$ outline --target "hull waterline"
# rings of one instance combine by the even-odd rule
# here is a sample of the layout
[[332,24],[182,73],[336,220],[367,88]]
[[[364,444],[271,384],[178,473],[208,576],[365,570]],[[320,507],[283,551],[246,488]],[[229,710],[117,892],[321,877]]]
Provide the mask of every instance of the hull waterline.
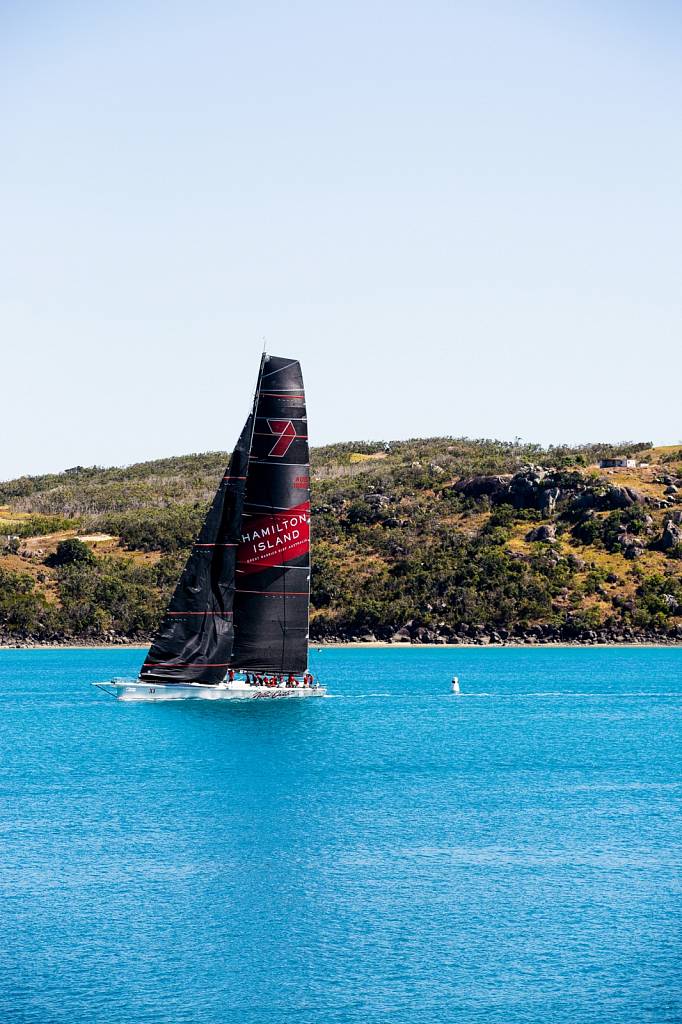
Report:
[[147,702],[177,700],[250,700],[297,699],[326,696],[326,689],[320,686],[277,687],[265,687],[249,686],[240,682],[206,685],[198,683],[151,683],[138,680],[112,679],[111,681],[92,683],[98,688],[119,700],[126,701],[143,701]]

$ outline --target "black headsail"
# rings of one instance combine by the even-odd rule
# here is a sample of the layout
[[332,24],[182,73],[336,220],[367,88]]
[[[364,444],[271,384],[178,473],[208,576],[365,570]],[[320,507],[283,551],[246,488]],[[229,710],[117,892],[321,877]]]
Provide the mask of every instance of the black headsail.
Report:
[[216,683],[225,678],[232,651],[236,554],[241,537],[241,522],[250,447],[254,424],[255,400],[254,407],[246,422],[202,527],[140,673],[141,678],[180,682],[189,681]]
[[308,436],[305,397],[299,361],[267,355],[261,368],[255,403],[255,419],[242,516],[241,542],[237,552],[234,606],[234,642],[231,663],[235,668],[281,673],[300,673],[307,669],[310,577],[310,480]]

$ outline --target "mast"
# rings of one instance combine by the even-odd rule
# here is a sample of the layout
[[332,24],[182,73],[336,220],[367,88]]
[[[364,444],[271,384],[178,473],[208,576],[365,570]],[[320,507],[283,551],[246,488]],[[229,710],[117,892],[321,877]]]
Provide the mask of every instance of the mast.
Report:
[[234,604],[234,641],[230,663],[234,668],[280,673],[301,673],[307,669],[310,580],[310,471],[306,405],[301,369],[298,360],[264,355],[257,389],[247,474],[242,510],[240,543],[236,553]]

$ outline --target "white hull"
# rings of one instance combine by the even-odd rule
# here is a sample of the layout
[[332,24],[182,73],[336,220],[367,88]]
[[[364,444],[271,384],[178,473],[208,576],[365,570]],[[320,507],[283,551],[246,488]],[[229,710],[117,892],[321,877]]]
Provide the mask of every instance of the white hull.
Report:
[[151,683],[138,680],[114,679],[110,681],[92,684],[122,701],[158,701],[192,699],[215,700],[247,700],[298,699],[306,697],[320,697],[325,695],[326,689],[320,686],[277,687],[249,686],[240,680],[212,685],[196,683],[179,684],[173,683]]

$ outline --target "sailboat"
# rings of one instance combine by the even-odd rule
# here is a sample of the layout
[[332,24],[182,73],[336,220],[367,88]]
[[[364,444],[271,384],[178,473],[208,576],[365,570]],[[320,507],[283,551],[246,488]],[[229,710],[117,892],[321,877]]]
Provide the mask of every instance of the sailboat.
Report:
[[310,471],[305,393],[299,361],[263,354],[252,407],[137,680],[116,678],[95,685],[121,700],[215,699],[292,699],[325,695],[325,691],[308,671],[308,644],[310,588]]

